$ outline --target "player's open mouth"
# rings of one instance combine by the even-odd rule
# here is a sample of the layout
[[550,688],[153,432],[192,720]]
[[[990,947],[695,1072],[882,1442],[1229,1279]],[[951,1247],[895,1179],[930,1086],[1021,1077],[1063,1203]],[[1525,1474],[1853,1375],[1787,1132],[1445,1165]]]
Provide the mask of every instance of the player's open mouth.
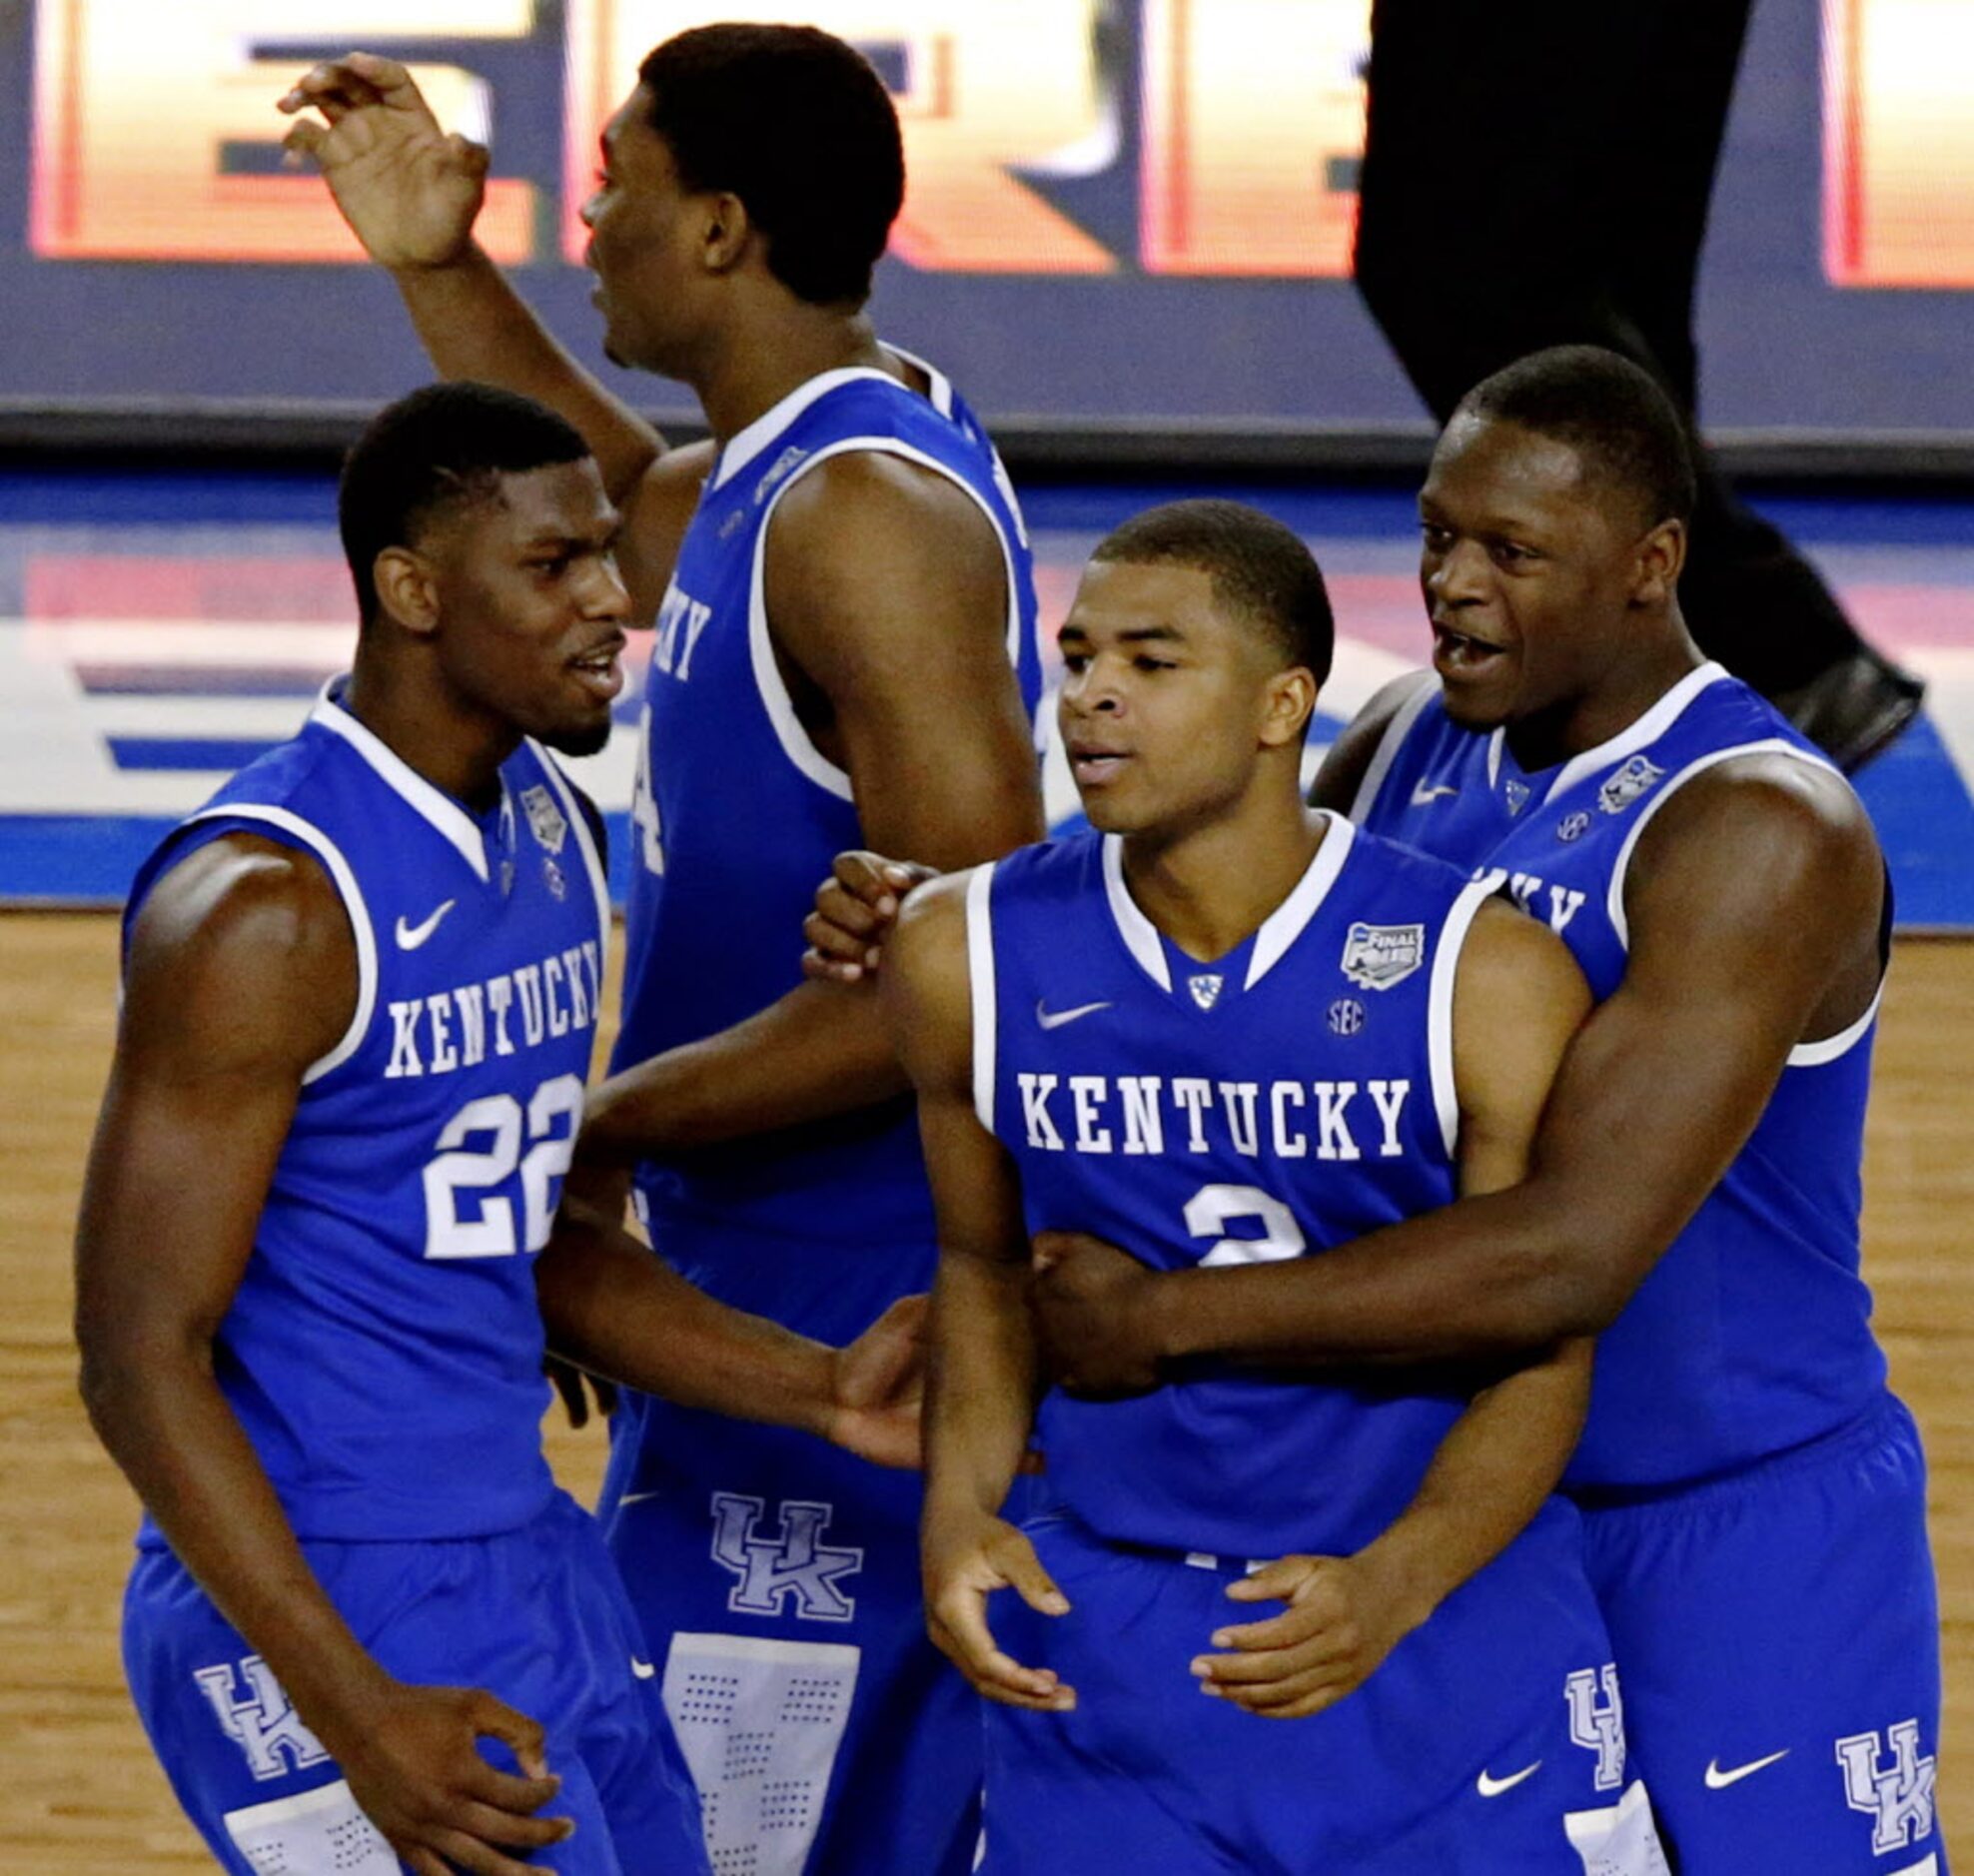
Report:
[[1068,750],[1073,777],[1080,784],[1100,785],[1115,778],[1124,763],[1131,759],[1129,753],[1102,746],[1069,743]]
[[625,682],[620,657],[624,642],[619,634],[583,656],[569,660],[568,667],[582,685],[606,702],[615,698]]
[[1433,627],[1435,640],[1434,665],[1444,675],[1473,676],[1485,674],[1506,656],[1504,648],[1454,630],[1436,622]]

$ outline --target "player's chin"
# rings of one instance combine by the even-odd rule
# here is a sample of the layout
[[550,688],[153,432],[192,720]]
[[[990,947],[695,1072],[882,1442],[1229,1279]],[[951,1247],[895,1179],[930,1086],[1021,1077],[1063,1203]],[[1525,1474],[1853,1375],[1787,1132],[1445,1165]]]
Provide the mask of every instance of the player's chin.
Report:
[[1514,714],[1515,695],[1511,685],[1497,682],[1448,681],[1442,677],[1442,703],[1448,717],[1460,727],[1471,730],[1490,731],[1508,722]]
[[565,720],[537,728],[532,733],[544,744],[558,753],[574,757],[594,755],[606,747],[614,724],[606,709],[601,715]]

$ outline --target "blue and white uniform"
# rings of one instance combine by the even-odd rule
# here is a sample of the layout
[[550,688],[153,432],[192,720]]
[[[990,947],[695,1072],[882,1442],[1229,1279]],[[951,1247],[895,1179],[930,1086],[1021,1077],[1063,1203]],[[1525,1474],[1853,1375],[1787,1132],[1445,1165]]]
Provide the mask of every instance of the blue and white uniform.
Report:
[[[1844,1033],[1795,1048],[1749,1141],[1599,1345],[1591,1415],[1566,1483],[1584,1511],[1591,1569],[1623,1675],[1627,1725],[1683,1876],[1776,1868],[1800,1876],[1940,1876],[1947,1866],[1934,1824],[1933,1784],[1939,1696],[1938,1615],[1924,1520],[1925,1468],[1910,1414],[1889,1393],[1859,1266],[1862,1134],[1877,1002]],[[1568,943],[1599,1001],[1619,988],[1627,963],[1626,870],[1643,828],[1682,784],[1735,754],[1768,753],[1829,765],[1754,692],[1710,663],[1691,673],[1614,739],[1545,772],[1520,770],[1501,732],[1472,732],[1451,721],[1429,676],[1405,702],[1375,755],[1353,811],[1365,827],[1493,876]]]
[[[974,1697],[924,1636],[916,1547],[917,1479],[884,1471],[802,1433],[747,1424],[637,1397],[618,1412],[602,1509],[626,1581],[663,1668],[665,1697],[701,1791],[715,1864],[769,1876],[933,1876],[967,1869],[975,1839],[980,1758]],[[999,537],[1006,567],[1006,650],[1031,713],[1040,691],[1031,560],[1015,498],[982,428],[936,373],[929,398],[874,370],[848,369],[813,378],[724,445],[706,481],[658,616],[635,800],[623,1013],[615,1070],[725,1029],[771,1005],[800,982],[801,923],[836,852],[864,844],[849,777],[814,745],[801,724],[769,631],[764,592],[767,531],[780,498],[821,463],[851,451],[891,455],[945,477],[972,498]],[[709,1294],[833,1344],[851,1340],[897,1298],[927,1288],[934,1262],[931,1210],[911,1103],[904,1099],[834,1121],[640,1169],[637,1193],[658,1252]]]
[[[311,855],[333,883],[350,921],[358,967],[358,1007],[342,1040],[306,1073],[242,1280],[214,1342],[214,1371],[321,1582],[362,1643],[398,1679],[484,1687],[545,1726],[548,1763],[565,1781],[551,1811],[576,1818],[577,1835],[552,1851],[556,1868],[586,1876],[704,1870],[693,1796],[652,1682],[636,1671],[642,1638],[594,1522],[554,1486],[539,1445],[543,1342],[530,1256],[544,1246],[579,1115],[598,1011],[608,906],[600,855],[583,804],[545,752],[526,742],[501,767],[499,804],[480,817],[414,772],[330,695],[295,738],[248,766],[153,854],[136,878],[126,928],[162,876],[203,843],[248,832]],[[262,1660],[216,1609],[147,1518],[126,1598],[123,1653],[137,1707],[181,1800],[224,1867],[235,1872],[394,1872],[399,1866]]]
[[[1196,1363],[1183,1379],[1135,1399],[1093,1404],[1050,1393],[1037,1420],[1053,1505],[1028,1528],[1072,1609],[1053,1619],[999,1596],[991,1619],[1014,1658],[1055,1669],[1079,1696],[1067,1715],[989,1706],[985,1870],[992,1876],[1135,1868],[1175,1876],[1230,1871],[1635,1874],[1659,1868],[1644,1791],[1625,1774],[1621,1698],[1582,1564],[1577,1514],[1560,1498],[1398,1647],[1364,1687],[1326,1713],[1284,1725],[1202,1696],[1188,1668],[1219,1626],[1267,1613],[1224,1595],[1251,1558],[1358,1552],[1405,1510],[1466,1400],[1406,1377],[1316,1378]],[[976,1110],[1018,1169],[1026,1228],[1092,1231],[1159,1270],[1304,1257],[1453,1200],[1458,1189],[1452,1007],[1458,961],[1473,915],[1491,889],[1331,818],[1309,871],[1249,940],[1213,963],[1195,962],[1160,933],[1129,894],[1119,841],[1085,834],[1020,852],[970,877],[967,904]]]

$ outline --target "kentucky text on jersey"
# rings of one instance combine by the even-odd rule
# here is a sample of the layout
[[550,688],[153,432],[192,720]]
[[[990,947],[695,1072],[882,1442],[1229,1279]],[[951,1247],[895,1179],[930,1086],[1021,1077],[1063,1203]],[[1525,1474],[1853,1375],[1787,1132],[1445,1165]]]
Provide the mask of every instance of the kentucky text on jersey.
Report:
[[[1021,1070],[1016,1077],[1028,1146],[1041,1151],[1091,1154],[1164,1155],[1170,1120],[1171,1151],[1203,1155],[1227,1152],[1246,1159],[1358,1161],[1368,1153],[1394,1159],[1405,1153],[1400,1124],[1413,1089],[1410,1079],[1355,1081],[1216,1081],[1184,1075],[1070,1075]],[[1361,1145],[1356,1129],[1367,1129]]]
[[388,1005],[394,1040],[385,1078],[447,1074],[481,1065],[491,1054],[503,1057],[593,1027],[602,996],[599,947],[587,942],[508,972]]

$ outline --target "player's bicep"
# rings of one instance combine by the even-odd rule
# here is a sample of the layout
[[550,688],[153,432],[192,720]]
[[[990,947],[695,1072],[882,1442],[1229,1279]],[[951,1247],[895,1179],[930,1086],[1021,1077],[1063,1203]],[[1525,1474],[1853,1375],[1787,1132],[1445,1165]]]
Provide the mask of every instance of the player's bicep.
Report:
[[778,505],[767,543],[766,603],[777,646],[825,698],[838,761],[849,775],[866,845],[886,853],[950,869],[999,854],[1042,833],[1039,779],[1032,734],[1008,651],[1010,566],[999,531],[971,496],[943,476],[870,452],[828,462],[796,484]]
[[1455,981],[1453,1020],[1454,1072],[1461,1117],[1459,1144],[1461,1190],[1467,1196],[1501,1190],[1525,1177],[1539,1123],[1566,1050],[1591,1007],[1587,983],[1560,938],[1504,903],[1493,899],[1479,909],[1462,953]]
[[666,451],[641,474],[619,503],[621,519],[615,550],[618,570],[632,603],[631,624],[637,628],[651,625],[677,562],[680,546],[698,503],[702,485],[715,458],[710,441]]
[[255,1228],[307,1069],[334,1049],[353,1017],[357,999],[355,950],[342,906],[314,863],[260,842],[228,841],[199,850],[160,882],[133,928],[116,1052],[86,1175],[77,1243],[79,1328],[90,1341],[116,1325],[152,1319],[194,1328],[222,1314],[252,1247]]

